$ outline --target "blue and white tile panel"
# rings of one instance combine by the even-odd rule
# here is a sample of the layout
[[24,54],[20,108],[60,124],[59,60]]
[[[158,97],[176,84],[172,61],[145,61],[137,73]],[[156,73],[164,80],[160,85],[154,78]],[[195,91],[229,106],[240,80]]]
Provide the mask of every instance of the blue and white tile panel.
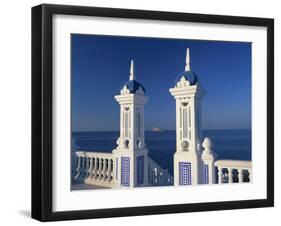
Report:
[[138,156],[137,159],[137,185],[140,185],[144,183],[144,156],[142,155],[140,156]]
[[128,157],[121,157],[121,186],[130,186],[130,158]]
[[189,162],[179,162],[179,185],[191,185],[191,163]]

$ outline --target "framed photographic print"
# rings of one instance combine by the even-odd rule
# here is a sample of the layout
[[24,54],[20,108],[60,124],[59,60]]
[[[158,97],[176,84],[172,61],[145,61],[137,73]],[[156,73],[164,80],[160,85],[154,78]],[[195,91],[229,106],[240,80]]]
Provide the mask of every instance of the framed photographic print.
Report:
[[274,205],[274,96],[274,39],[274,23],[273,19],[120,9],[42,4],[32,8],[32,217],[41,221],[128,216],[245,208],[268,207]]

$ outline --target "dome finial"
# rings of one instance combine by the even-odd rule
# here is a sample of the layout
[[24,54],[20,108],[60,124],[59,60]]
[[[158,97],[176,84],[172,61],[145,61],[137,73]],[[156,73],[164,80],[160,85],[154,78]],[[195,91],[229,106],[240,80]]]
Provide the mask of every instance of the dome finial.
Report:
[[190,51],[188,47],[186,50],[186,58],[185,71],[190,71]]
[[134,80],[135,79],[134,72],[134,62],[135,61],[131,60],[130,73],[130,74],[129,80]]

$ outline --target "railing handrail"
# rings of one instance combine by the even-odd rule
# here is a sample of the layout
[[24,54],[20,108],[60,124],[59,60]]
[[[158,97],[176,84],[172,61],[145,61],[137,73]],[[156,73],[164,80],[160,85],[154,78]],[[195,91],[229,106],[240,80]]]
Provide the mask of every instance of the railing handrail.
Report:
[[76,154],[79,157],[89,157],[93,158],[94,157],[109,158],[113,158],[113,154],[112,153],[98,152],[88,151],[90,152],[86,151],[77,151]]
[[[171,174],[169,173],[168,169],[163,169],[160,165],[150,158],[148,156],[147,161],[148,161],[149,179],[148,177],[149,183],[153,186],[157,185],[155,186],[170,185],[172,182],[173,184],[173,178]],[[156,172],[155,170],[156,168]],[[151,171],[152,169],[152,173]]]
[[160,165],[150,158],[148,158],[148,165],[150,165],[150,167],[155,168],[160,168],[164,170]]
[[251,169],[252,167],[252,163],[251,161],[239,160],[217,160],[217,162],[216,160],[214,164],[216,167],[227,168],[236,168]]

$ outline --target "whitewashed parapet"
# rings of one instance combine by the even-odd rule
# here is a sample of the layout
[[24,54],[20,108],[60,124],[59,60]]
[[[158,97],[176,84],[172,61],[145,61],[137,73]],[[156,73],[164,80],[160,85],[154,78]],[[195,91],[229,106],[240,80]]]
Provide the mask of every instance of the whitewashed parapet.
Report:
[[77,164],[76,175],[74,180],[103,187],[116,187],[115,173],[116,175],[115,168],[115,159],[113,153],[93,152],[89,152],[79,151],[76,152],[77,158]]
[[160,166],[154,161],[150,158],[148,158],[148,181],[150,186],[168,186],[173,185],[173,178],[170,174],[167,169],[164,169]]
[[251,161],[233,160],[218,160],[213,164],[216,166],[218,170],[218,182],[219,184],[224,183],[231,183],[236,182],[240,183],[247,182],[251,182],[252,180],[252,163]]

